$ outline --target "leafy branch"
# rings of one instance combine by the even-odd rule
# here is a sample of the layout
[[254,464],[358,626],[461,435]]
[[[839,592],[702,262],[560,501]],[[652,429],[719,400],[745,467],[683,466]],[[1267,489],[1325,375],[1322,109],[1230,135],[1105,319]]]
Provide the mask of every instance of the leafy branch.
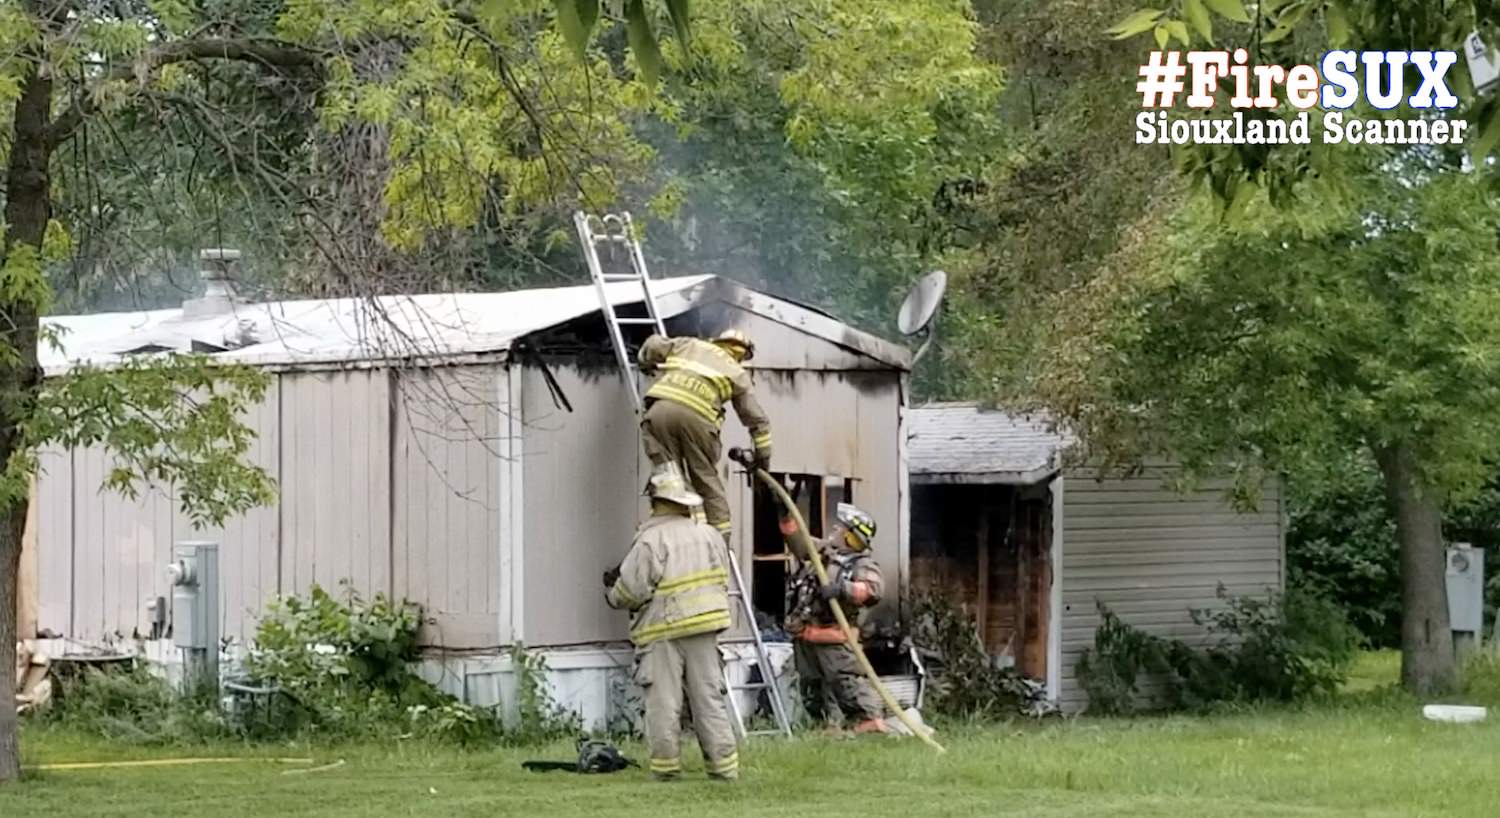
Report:
[[163,358],[132,359],[116,369],[84,367],[46,382],[23,426],[27,447],[14,453],[0,482],[0,504],[24,499],[40,446],[53,445],[65,448],[104,447],[115,460],[103,486],[135,499],[143,484],[174,487],[181,509],[196,526],[221,525],[228,516],[275,501],[275,481],[260,467],[243,462],[256,436],[240,419],[245,409],[263,399],[269,378],[250,366],[219,364],[202,355],[170,355]]

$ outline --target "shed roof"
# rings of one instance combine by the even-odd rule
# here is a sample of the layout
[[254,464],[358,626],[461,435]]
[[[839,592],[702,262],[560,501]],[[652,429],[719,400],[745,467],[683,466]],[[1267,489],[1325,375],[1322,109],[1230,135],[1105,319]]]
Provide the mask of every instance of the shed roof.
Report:
[[1060,469],[1062,452],[1075,442],[1066,432],[1053,430],[1047,418],[1040,416],[1022,416],[982,408],[976,403],[936,403],[910,409],[907,426],[910,479],[916,483],[987,483],[1025,485],[1045,481]]
[[[327,364],[406,359],[445,359],[505,351],[521,337],[599,311],[599,297],[593,284],[495,293],[454,293],[287,301],[237,304],[230,312],[202,317],[187,317],[180,308],[145,311],[46,317],[42,324],[60,331],[61,351],[43,342],[38,353],[45,372],[52,376],[81,363],[108,365],[135,353],[206,350],[222,360],[268,366]],[[726,301],[903,370],[910,367],[910,353],[906,349],[855,329],[815,309],[777,298],[716,276],[689,276],[653,280],[653,289],[661,315],[670,318],[712,301]],[[607,295],[617,308],[642,301],[636,283],[606,284]]]

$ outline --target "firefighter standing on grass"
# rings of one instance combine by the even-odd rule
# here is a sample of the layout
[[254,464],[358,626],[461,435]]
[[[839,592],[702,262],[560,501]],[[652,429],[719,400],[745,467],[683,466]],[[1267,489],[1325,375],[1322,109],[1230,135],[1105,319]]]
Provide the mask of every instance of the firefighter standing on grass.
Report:
[[885,587],[880,569],[869,552],[876,528],[872,517],[849,503],[837,504],[837,523],[830,537],[812,542],[819,550],[830,582],[825,586],[820,585],[807,554],[802,551],[795,520],[783,515],[780,528],[796,557],[803,563],[789,585],[787,629],[794,639],[794,654],[806,705],[811,709],[821,706],[823,720],[834,724],[839,712],[854,725],[854,733],[885,733],[884,706],[875,689],[862,672],[853,651],[845,644],[845,636],[830,607],[838,603],[858,635],[858,611],[878,603]]
[[689,489],[677,465],[670,463],[654,470],[650,483],[652,515],[640,529],[622,565],[604,574],[608,605],[632,611],[631,639],[636,647],[635,680],[645,691],[645,726],[653,778],[672,781],[681,774],[679,736],[685,699],[691,710],[692,721],[710,778],[732,780],[738,777],[737,745],[725,705],[722,658],[717,643],[718,633],[731,627],[728,594],[727,551],[716,530],[695,519],[703,500]]
[[731,528],[729,506],[718,470],[721,451],[720,431],[725,417],[724,402],[732,403],[739,418],[751,434],[756,466],[764,468],[770,463],[771,435],[769,418],[754,397],[749,375],[741,364],[754,356],[754,345],[745,333],[729,329],[711,341],[697,338],[650,336],[639,350],[639,367],[648,374],[661,373],[645,395],[646,411],[641,425],[644,450],[655,468],[667,463],[680,463],[697,493],[702,496],[705,518],[728,541]]

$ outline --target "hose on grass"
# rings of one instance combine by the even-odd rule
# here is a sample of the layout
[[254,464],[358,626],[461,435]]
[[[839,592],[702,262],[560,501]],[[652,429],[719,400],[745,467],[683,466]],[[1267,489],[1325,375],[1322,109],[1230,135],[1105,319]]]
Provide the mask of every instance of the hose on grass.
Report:
[[[830,604],[830,608],[844,634],[845,643],[854,654],[861,669],[872,684],[888,709],[894,713],[912,734],[939,753],[945,753],[946,749],[916,724],[894,698],[878,677],[862,649],[858,637],[838,604]],[[795,534],[809,558],[820,584],[825,587],[830,583],[818,549],[809,535],[806,523],[795,503],[785,489],[763,469],[749,466],[755,475],[772,491],[794,519],[797,525]]]
[[184,766],[189,765],[258,762],[271,762],[281,764],[313,764],[313,758],[272,758],[246,757],[210,757],[204,758],[149,759],[139,760],[103,762],[80,762],[43,764],[28,768],[40,771],[56,771],[143,767]]

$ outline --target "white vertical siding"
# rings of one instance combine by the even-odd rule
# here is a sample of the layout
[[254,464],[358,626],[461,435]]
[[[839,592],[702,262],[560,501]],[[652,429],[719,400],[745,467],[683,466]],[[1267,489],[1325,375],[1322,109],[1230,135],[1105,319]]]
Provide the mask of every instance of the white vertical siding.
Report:
[[89,640],[128,638],[147,630],[145,605],[147,598],[166,594],[164,568],[170,558],[173,518],[171,489],[146,483],[139,483],[135,501],[102,487],[117,463],[100,447],[75,450],[74,457],[73,584],[77,595],[69,635]]
[[523,559],[525,589],[523,641],[530,645],[539,646],[625,639],[628,631],[627,618],[604,604],[599,578],[603,571],[617,564],[627,554],[640,514],[643,484],[639,479],[639,460],[644,459],[639,440],[638,421],[625,388],[613,368],[583,371],[571,366],[551,366],[552,374],[574,410],[570,413],[555,402],[540,368],[522,368],[522,413],[525,438],[523,460],[525,505]]
[[1140,477],[1099,481],[1092,470],[1069,471],[1064,492],[1061,643],[1062,663],[1062,705],[1073,711],[1087,704],[1075,670],[1080,653],[1091,647],[1099,620],[1097,605],[1102,602],[1124,622],[1154,635],[1202,644],[1206,631],[1191,621],[1190,610],[1219,606],[1215,591],[1221,583],[1231,595],[1259,594],[1282,589],[1283,561],[1280,484],[1272,483],[1265,488],[1259,511],[1238,514],[1224,498],[1225,480],[1206,481],[1190,494],[1179,495],[1163,487],[1164,470],[1155,469]]
[[452,647],[482,647],[499,645],[500,590],[498,576],[500,513],[498,476],[495,461],[499,454],[500,414],[496,399],[500,368],[475,366],[399,372],[395,415],[393,561],[395,595],[423,603],[427,620],[422,641]]
[[[193,532],[166,492],[146,493],[134,502],[97,492],[108,467],[98,451],[50,452],[38,486],[41,626],[79,640],[147,630],[146,598],[171,595],[163,571],[174,542],[192,537],[221,543],[223,634],[248,640],[266,600],[278,594],[304,594],[314,582],[334,591],[346,579],[364,594],[387,592],[422,604],[431,622],[423,640],[453,647],[495,647],[517,639],[538,646],[620,640],[627,636],[627,618],[603,605],[598,575],[623,557],[646,508],[641,493],[646,471],[635,414],[615,369],[560,364],[551,370],[574,411],[562,409],[537,366],[461,366],[401,372],[382,369],[279,372],[264,402],[245,418],[259,436],[249,456],[279,481],[279,504],[234,518],[221,529]],[[757,391],[773,420],[776,470],[855,478],[855,499],[880,521],[876,552],[893,590],[882,610],[894,614],[903,576],[898,371],[831,371],[850,362],[847,351],[807,338],[808,349],[762,354],[765,361],[824,367],[820,371],[754,369]],[[741,544],[750,542],[743,476],[725,460],[721,467],[736,509]],[[749,443],[732,411],[723,436],[726,446]],[[779,338],[747,313],[741,325],[757,337]]]
[[284,593],[304,594],[315,583],[334,592],[345,579],[364,593],[390,592],[390,395],[388,370],[358,370],[354,371],[285,373],[281,377],[281,588]]
[[38,630],[63,635],[69,634],[71,630],[74,580],[73,567],[73,453],[54,447],[46,447],[38,453],[39,469],[36,494],[32,499],[38,504],[36,546],[38,609]]
[[[194,529],[190,519],[176,507],[169,550],[176,541],[201,540],[219,543],[221,614],[221,634],[247,643],[253,638],[257,618],[267,602],[279,594],[279,509],[274,505],[253,509],[226,520],[223,526]],[[242,421],[255,433],[255,439],[246,455],[246,462],[260,467],[274,478],[279,474],[279,461],[282,456],[279,416],[280,380],[273,378],[262,401],[247,409]],[[170,601],[170,590],[163,581],[161,594]]]
[[[79,639],[93,640],[149,634],[150,623],[145,604],[154,597],[172,598],[165,571],[175,541],[197,538],[220,543],[223,608],[220,632],[244,640],[253,634],[252,613],[277,592],[277,514],[274,508],[256,509],[227,521],[225,527],[194,530],[169,488],[142,484],[135,500],[101,489],[114,463],[101,448],[43,451],[37,492],[40,628]],[[273,383],[264,402],[250,408],[244,421],[258,434],[247,458],[274,473],[279,450],[276,417],[276,387]]]

